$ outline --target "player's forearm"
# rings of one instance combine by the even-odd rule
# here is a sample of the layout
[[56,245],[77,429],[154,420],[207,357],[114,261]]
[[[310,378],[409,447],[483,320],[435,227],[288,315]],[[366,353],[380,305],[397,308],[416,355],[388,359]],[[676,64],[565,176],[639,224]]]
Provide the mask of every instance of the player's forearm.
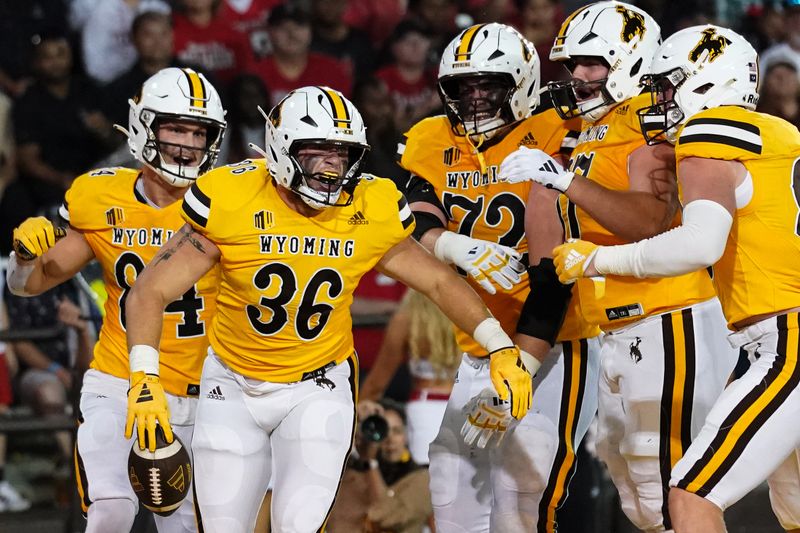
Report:
[[128,349],[137,345],[145,345],[158,349],[163,325],[163,317],[164,309],[168,303],[158,291],[151,290],[146,284],[136,283],[126,299],[125,310]]
[[651,237],[668,229],[676,208],[647,192],[625,190],[621,191],[608,189],[588,179],[576,176],[567,191],[567,196],[593,219],[606,229],[621,239],[632,242]]

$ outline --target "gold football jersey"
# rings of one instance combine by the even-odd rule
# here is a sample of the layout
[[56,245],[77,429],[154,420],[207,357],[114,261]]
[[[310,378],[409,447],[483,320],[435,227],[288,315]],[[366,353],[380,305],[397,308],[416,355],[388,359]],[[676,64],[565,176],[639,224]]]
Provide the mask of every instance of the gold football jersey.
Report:
[[[407,132],[405,142],[399,146],[400,166],[430,182],[447,213],[449,230],[478,239],[494,242],[514,248],[524,255],[528,249],[525,233],[525,208],[531,184],[527,182],[515,184],[498,182],[498,169],[505,157],[521,146],[540,149],[551,155],[571,151],[576,139],[553,109],[546,109],[521,122],[500,141],[483,150],[477,151],[465,137],[453,135],[449,120],[443,115],[422,120]],[[507,291],[499,287],[494,295],[489,294],[470,278],[467,279],[508,334],[513,336],[522,307],[530,290],[526,274],[522,281]],[[577,310],[577,304],[572,303],[562,331],[570,337],[559,336],[560,340],[566,340],[591,337],[597,334],[596,329],[585,323]],[[475,356],[483,356],[487,353],[465,332],[456,329],[457,342],[462,350]]]
[[[152,207],[136,187],[139,171],[125,168],[110,168],[92,171],[77,178],[67,192],[61,212],[72,228],[82,233],[88,242],[101,266],[108,297],[104,306],[105,315],[91,367],[126,380],[130,376],[125,327],[125,300],[136,278],[164,244],[184,223],[180,213],[181,201],[162,208]],[[209,321],[213,314],[218,276],[213,269],[179,299],[166,306],[160,346],[160,379],[166,391],[176,395],[198,395],[201,371],[208,344],[206,336]]]
[[[708,271],[701,270],[683,276],[658,279],[637,279],[632,277],[606,276],[603,290],[594,286],[596,282],[585,278],[577,281],[583,314],[589,322],[598,324],[606,331],[646,317],[689,306],[713,297],[714,292]],[[625,190],[629,188],[628,157],[635,150],[645,144],[636,111],[651,104],[650,95],[644,94],[633,98],[614,107],[601,119],[594,123],[585,123],[570,161],[570,170],[613,190]],[[579,238],[601,245],[613,245],[626,243],[595,221],[583,210],[562,195],[560,205],[567,238]],[[680,224],[680,219],[677,215],[672,226]]]
[[750,317],[800,306],[800,132],[789,123],[776,117],[733,106],[725,106],[700,112],[690,118],[680,132],[675,152],[678,162],[687,157],[697,157],[740,161],[752,177],[753,193],[749,202],[738,209],[722,257],[714,266],[714,283],[729,326]]
[[216,169],[199,178],[184,198],[183,216],[195,229],[216,244],[221,252],[221,278],[215,319],[209,333],[209,340],[214,350],[228,366],[242,375],[270,382],[293,382],[301,380],[305,374],[331,363],[340,363],[353,354],[352,321],[350,311],[354,290],[362,276],[370,270],[390,248],[409,236],[414,227],[414,219],[405,199],[390,180],[364,175],[355,190],[352,204],[344,207],[331,207],[310,218],[298,214],[279,197],[276,183],[269,176],[264,160],[247,160]]

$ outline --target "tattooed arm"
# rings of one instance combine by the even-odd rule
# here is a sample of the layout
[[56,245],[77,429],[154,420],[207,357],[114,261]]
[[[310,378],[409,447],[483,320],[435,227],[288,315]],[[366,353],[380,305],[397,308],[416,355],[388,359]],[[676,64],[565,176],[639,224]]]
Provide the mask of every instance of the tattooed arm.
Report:
[[128,348],[138,344],[158,347],[162,328],[164,307],[181,296],[220,260],[220,251],[215,244],[186,224],[163,246],[156,256],[138,277],[126,301],[125,305]]

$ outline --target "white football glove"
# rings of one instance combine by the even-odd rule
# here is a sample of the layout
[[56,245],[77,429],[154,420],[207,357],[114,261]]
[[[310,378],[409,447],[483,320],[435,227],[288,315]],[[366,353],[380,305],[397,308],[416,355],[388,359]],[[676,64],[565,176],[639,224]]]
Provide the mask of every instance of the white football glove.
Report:
[[526,269],[520,261],[522,255],[512,248],[495,243],[472,238],[449,231],[444,231],[434,244],[434,255],[439,259],[447,263],[452,263],[462,269],[490,294],[495,294],[496,290],[492,284],[492,280],[505,290],[510,290],[513,286],[521,281],[521,275]]
[[563,193],[570,185],[574,177],[573,173],[567,171],[551,157],[539,149],[531,149],[521,146],[505,158],[499,169],[499,180],[511,183],[518,183],[526,181],[533,181],[549,188],[555,189]]
[[461,429],[461,435],[465,443],[470,446],[475,446],[485,449],[490,442],[495,447],[499,446],[507,432],[520,422],[511,415],[511,405],[509,401],[500,400],[493,388],[485,388],[467,403],[462,410],[467,417]]

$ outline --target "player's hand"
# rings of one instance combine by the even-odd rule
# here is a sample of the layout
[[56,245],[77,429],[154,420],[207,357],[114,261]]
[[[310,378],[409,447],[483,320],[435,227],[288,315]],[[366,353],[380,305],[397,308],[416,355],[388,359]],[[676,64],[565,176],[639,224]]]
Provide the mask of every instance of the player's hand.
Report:
[[495,446],[499,446],[507,432],[519,422],[510,413],[510,402],[500,399],[495,391],[490,388],[485,388],[465,405],[463,409],[466,419],[461,429],[461,436],[467,445],[485,448],[490,442]]
[[125,438],[131,438],[134,422],[137,427],[138,441],[140,449],[147,447],[154,452],[156,447],[156,430],[157,424],[162,427],[167,443],[171,443],[174,439],[169,419],[169,409],[164,391],[157,375],[147,374],[143,372],[134,372],[131,376],[131,387],[128,392],[128,405]]
[[526,367],[520,355],[520,351],[515,345],[495,351],[489,354],[490,360],[490,378],[497,394],[500,399],[510,401],[511,415],[518,420],[522,419],[530,408],[532,400],[532,377],[530,372]]
[[463,270],[490,294],[495,294],[496,290],[492,282],[506,290],[512,289],[514,285],[521,281],[521,275],[526,269],[520,261],[522,255],[512,248],[491,242],[472,238],[445,230],[438,238],[434,247],[434,253],[440,260],[454,264]]
[[557,274],[561,283],[566,284],[572,283],[579,278],[584,277],[591,277],[597,274],[591,267],[594,257],[600,247],[593,243],[587,241],[571,239],[553,249],[553,260]]
[[67,232],[62,228],[57,228],[45,217],[40,216],[26,219],[18,227],[13,230],[13,248],[17,256],[21,259],[26,261],[30,261],[42,255],[55,244],[57,240],[65,236]]
[[565,170],[557,161],[539,149],[531,149],[521,146],[505,158],[498,171],[499,180],[511,183],[517,183],[527,181],[533,181],[549,188],[555,189],[563,193],[570,185],[574,177],[573,173]]

